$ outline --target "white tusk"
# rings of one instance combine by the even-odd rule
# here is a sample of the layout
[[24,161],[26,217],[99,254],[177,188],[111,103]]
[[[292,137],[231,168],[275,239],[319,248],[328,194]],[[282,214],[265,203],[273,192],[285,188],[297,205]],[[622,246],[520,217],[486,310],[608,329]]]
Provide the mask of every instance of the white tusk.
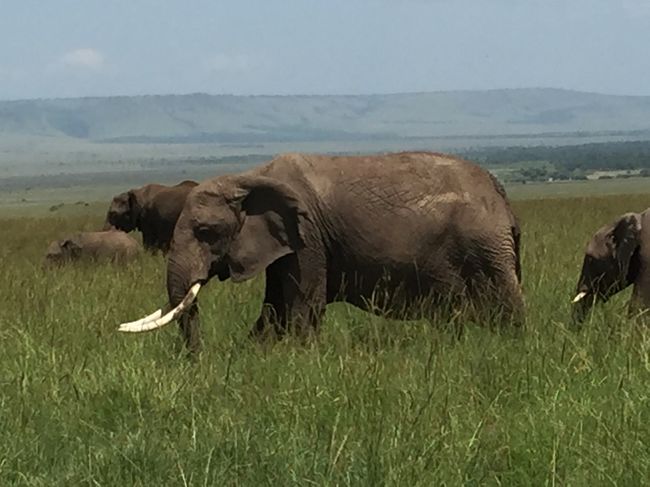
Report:
[[119,327],[131,328],[136,329],[149,322],[156,320],[162,316],[162,307],[153,313],[141,319],[134,321],[126,323],[122,323]]
[[574,304],[579,302],[587,296],[587,292],[583,291],[579,293],[578,293],[572,301],[573,305]]
[[[178,306],[167,313],[166,315],[145,321],[149,317],[134,322],[121,324],[118,329],[119,331],[137,333],[151,331],[163,327],[180,316],[184,312],[187,307],[193,303],[197,296],[201,287],[201,283],[196,283],[191,288]],[[149,316],[154,316],[157,312]]]

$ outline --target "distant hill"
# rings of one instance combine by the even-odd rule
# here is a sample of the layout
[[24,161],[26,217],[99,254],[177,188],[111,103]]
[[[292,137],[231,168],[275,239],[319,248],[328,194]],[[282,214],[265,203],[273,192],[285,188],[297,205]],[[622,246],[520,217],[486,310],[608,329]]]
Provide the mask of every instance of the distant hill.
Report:
[[21,136],[61,137],[101,143],[211,143],[224,144],[369,140],[431,137],[532,135],[562,133],[601,133],[634,132],[650,136],[650,97],[614,96],[553,89],[516,89],[511,90],[468,91],[356,96],[233,96],[204,94],[32,100],[0,102],[0,137]]
[[0,179],[39,176],[48,177],[75,174],[123,174],[126,180],[138,173],[166,172],[171,180],[182,170],[190,174],[212,174],[224,166],[215,167],[215,161],[235,157],[242,158],[244,167],[285,151],[341,153],[363,153],[405,150],[430,150],[454,152],[485,147],[551,146],[650,140],[650,97],[613,96],[554,89],[516,89],[510,90],[466,91],[354,96],[235,96],[202,94],[0,101]]

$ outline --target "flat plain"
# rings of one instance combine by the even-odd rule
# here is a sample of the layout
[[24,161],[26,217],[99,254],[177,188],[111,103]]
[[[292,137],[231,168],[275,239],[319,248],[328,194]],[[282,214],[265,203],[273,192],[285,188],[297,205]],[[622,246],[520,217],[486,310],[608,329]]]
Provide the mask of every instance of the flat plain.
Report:
[[[445,322],[387,320],[338,303],[329,307],[319,340],[306,346],[290,340],[261,347],[245,337],[260,308],[262,279],[240,284],[211,282],[200,296],[204,350],[196,362],[186,359],[174,326],[153,334],[135,336],[119,334],[116,324],[145,315],[164,303],[164,258],[147,254],[127,267],[105,264],[79,264],[48,272],[40,267],[47,242],[67,232],[99,227],[106,206],[92,191],[69,198],[72,202],[49,212],[50,200],[24,208],[17,204],[4,206],[0,223],[0,485],[574,485],[645,485],[650,477],[650,331],[627,321],[624,312],[629,290],[596,309],[580,329],[570,323],[569,305],[581,263],[583,247],[595,229],[617,215],[650,207],[650,189],[638,181],[575,184],[509,187],[523,227],[523,268],[528,320],[524,329],[495,331],[470,322],[459,339]],[[91,204],[74,205],[77,198]]]

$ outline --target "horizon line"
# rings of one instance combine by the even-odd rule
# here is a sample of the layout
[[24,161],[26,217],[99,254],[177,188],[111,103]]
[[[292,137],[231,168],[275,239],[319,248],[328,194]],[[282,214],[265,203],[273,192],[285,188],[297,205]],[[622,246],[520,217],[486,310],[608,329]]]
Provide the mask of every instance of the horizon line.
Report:
[[312,93],[277,94],[265,93],[236,94],[230,93],[212,93],[200,91],[176,93],[157,93],[97,95],[51,97],[15,98],[0,99],[0,103],[8,103],[38,101],[56,101],[94,99],[127,98],[166,97],[184,97],[197,96],[220,97],[249,98],[270,98],[275,97],[280,98],[301,97],[306,98],[345,97],[368,97],[401,96],[431,94],[472,93],[484,93],[504,91],[554,91],[606,96],[634,98],[646,98],[650,95],[638,95],[607,93],[595,91],[543,86],[532,87],[469,89],[456,89],[421,91],[404,91],[369,93],[359,93],[355,94],[349,93],[332,94]]

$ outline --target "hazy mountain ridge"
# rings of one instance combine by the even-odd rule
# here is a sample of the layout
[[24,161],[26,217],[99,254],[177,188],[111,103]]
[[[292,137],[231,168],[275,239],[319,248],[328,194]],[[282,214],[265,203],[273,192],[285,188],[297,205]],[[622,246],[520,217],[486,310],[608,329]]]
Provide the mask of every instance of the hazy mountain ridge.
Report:
[[351,95],[241,96],[205,94],[26,100],[0,102],[0,136],[18,135],[64,137],[95,142],[146,143],[235,143],[355,140],[422,137],[474,136],[589,132],[650,131],[650,97],[605,95],[554,89],[519,89],[513,90],[467,91],[380,95]]

